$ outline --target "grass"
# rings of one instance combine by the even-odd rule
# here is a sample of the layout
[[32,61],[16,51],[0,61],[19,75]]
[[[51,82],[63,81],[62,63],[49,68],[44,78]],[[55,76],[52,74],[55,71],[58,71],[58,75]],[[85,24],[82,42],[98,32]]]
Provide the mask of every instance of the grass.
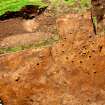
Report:
[[64,0],[65,3],[72,6],[73,5],[78,1],[76,0]]
[[40,7],[38,8],[43,8],[49,6],[43,2],[41,1],[43,0],[0,0],[0,16],[1,16],[7,12],[9,11],[10,12],[15,12],[21,10],[21,8],[25,7],[27,5],[34,5]]
[[91,0],[80,0],[80,4],[81,8],[90,8],[91,6]]
[[98,17],[94,16],[91,18],[93,19],[93,23],[96,29],[97,27],[97,18]]
[[59,41],[59,36],[57,35],[55,35],[50,38],[36,43],[29,45],[19,46],[6,48],[0,48],[0,54],[4,54],[9,53],[22,51],[27,49],[36,48],[40,48],[50,46],[54,43],[58,41]]
[[[72,7],[69,9],[72,9],[78,11],[83,11],[88,9],[91,8],[91,0],[50,0],[51,3],[50,6],[51,4],[54,9],[57,9],[61,7],[62,9],[62,5],[65,6],[70,6],[67,8]],[[65,11],[66,11],[66,10],[65,9]]]

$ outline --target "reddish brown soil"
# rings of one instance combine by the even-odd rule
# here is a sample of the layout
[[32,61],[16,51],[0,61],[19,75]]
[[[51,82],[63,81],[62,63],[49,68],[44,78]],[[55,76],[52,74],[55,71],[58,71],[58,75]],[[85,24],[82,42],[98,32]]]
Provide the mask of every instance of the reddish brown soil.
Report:
[[56,19],[56,24],[53,25],[56,26],[56,27],[59,34],[62,39],[58,43],[54,44],[50,47],[38,49],[29,49],[29,50],[12,54],[8,54],[0,57],[0,97],[3,101],[5,105],[105,105],[105,37],[103,36],[95,36],[93,30],[90,13],[84,13],[84,15],[75,14],[71,14],[65,15]]

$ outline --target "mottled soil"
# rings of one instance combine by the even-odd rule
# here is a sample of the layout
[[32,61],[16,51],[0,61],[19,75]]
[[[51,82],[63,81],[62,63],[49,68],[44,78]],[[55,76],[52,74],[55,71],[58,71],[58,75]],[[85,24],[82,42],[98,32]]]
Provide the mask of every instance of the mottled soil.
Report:
[[53,36],[57,35],[55,23],[56,23],[56,19],[55,19],[56,17],[54,16],[46,10],[47,11],[41,14],[36,16],[35,18],[31,19],[14,18],[3,20],[5,21],[0,21],[0,48],[4,48],[20,46],[28,45],[37,43],[41,41],[46,40],[52,37]]
[[59,17],[56,19],[56,23],[54,25],[57,29],[58,33],[61,38],[58,43],[56,43],[49,47],[39,49],[39,48],[35,49],[31,49],[21,52],[14,53],[3,55],[1,55],[0,60],[0,97],[3,101],[5,105],[105,105],[105,37],[100,35],[96,36],[94,34],[91,19],[90,13],[84,13],[84,15],[74,14],[70,14]]

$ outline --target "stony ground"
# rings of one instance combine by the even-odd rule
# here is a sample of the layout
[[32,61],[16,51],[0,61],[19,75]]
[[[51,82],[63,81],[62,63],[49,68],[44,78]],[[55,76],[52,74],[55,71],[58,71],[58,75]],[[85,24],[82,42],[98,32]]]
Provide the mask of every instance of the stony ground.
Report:
[[49,47],[33,49],[29,49],[21,52],[13,53],[0,56],[0,97],[3,101],[5,105],[105,105],[105,49],[105,37],[99,35],[95,36],[93,30],[90,13],[87,12],[82,15],[76,14],[69,14],[61,16],[54,20],[57,21],[53,24],[55,25],[61,40]]

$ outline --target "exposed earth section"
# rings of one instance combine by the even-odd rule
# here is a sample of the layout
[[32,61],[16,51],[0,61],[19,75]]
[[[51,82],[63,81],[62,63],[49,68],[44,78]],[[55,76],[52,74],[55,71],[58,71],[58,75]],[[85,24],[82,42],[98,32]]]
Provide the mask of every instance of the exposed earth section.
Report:
[[49,47],[39,49],[39,48],[35,49],[31,49],[21,52],[14,53],[4,55],[0,57],[0,97],[3,101],[5,105],[105,105],[105,37],[103,36],[95,36],[93,30],[90,13],[84,13],[84,15],[74,14],[70,14],[56,18],[54,26],[56,26],[58,33],[61,38],[58,43],[56,43]]
[[40,42],[43,41],[50,39],[54,36],[58,36],[57,33],[55,23],[56,23],[56,19],[55,15],[53,18],[53,15],[46,11],[46,12],[39,15],[32,19],[13,18],[2,21],[0,21],[0,49],[5,48],[11,48],[25,46],[25,45],[27,46],[35,44]]

